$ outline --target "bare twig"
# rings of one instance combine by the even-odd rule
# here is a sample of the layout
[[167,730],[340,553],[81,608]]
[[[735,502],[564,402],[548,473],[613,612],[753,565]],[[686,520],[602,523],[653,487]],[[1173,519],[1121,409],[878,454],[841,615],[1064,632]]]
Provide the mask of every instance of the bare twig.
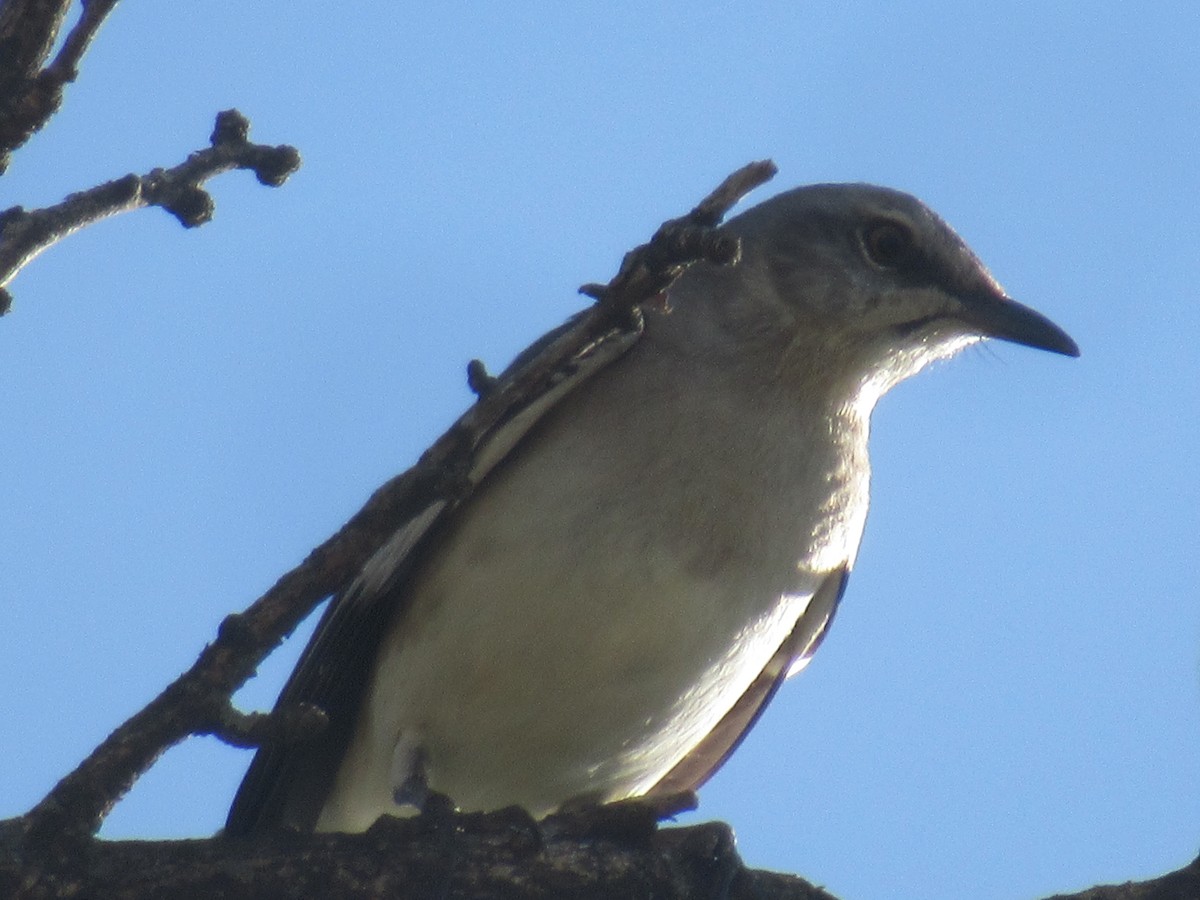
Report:
[[702,259],[721,265],[737,262],[740,251],[736,239],[713,229],[744,195],[773,177],[777,170],[772,161],[766,160],[748,164],[730,175],[687,215],[665,222],[649,241],[626,254],[616,277],[606,285],[591,283],[581,286],[579,291],[606,306],[625,304],[631,296],[638,298],[637,302],[648,302],[660,295],[689,263]]
[[299,152],[289,146],[266,146],[248,142],[249,123],[236,109],[218,113],[210,147],[191,154],[186,161],[170,169],[155,169],[144,175],[130,175],[69,196],[58,204],[29,212],[17,206],[0,213],[0,315],[7,310],[11,299],[4,286],[27,264],[41,252],[81,228],[108,217],[147,206],[159,206],[174,215],[185,227],[194,227],[211,220],[215,202],[201,185],[213,176],[232,169],[252,169],[262,184],[280,186],[300,164]]
[[77,78],[79,63],[102,23],[119,0],[83,0],[80,18],[70,30],[52,64],[42,69],[72,4],[72,0],[0,0],[0,106],[0,175],[4,172],[13,151],[21,146],[48,121],[61,105],[64,86]]
[[214,721],[207,729],[199,730],[196,734],[209,734],[232,746],[250,749],[272,741],[281,741],[291,743],[307,740],[321,733],[328,726],[328,717],[324,711],[311,704],[300,704],[283,710],[278,709],[269,714],[261,713],[244,713],[229,705],[224,708],[218,721]]

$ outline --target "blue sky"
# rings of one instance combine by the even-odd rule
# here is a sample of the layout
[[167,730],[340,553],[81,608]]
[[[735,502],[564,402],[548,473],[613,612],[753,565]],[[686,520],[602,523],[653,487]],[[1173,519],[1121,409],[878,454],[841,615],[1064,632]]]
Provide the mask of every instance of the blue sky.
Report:
[[[801,873],[846,898],[1003,898],[1037,896],[1167,871],[1192,859],[1200,842],[1200,597],[1195,570],[1200,519],[1197,260],[1200,241],[1200,7],[1188,0],[1143,4],[776,3],[424,4],[357,3],[346,15],[323,3],[218,3],[121,4],[102,32],[60,114],[0,178],[0,205],[39,206],[100,180],[175,162],[206,140],[215,111],[235,105],[252,118],[256,139],[298,145],[306,164],[285,188],[267,191],[243,173],[215,181],[216,221],[189,234],[157,210],[92,227],[35,261],[13,284],[14,312],[0,322],[0,554],[1,816],[24,811],[110,730],[189,664],[225,613],[248,604],[422,450],[470,402],[463,365],[475,356],[495,367],[582,304],[576,286],[609,278],[623,253],[746,161],[771,156],[781,173],[758,197],[807,181],[873,181],[917,193],[958,229],[1013,295],[1064,325],[1084,350],[1078,361],[992,343],[922,375],[885,398],[874,418],[872,513],[837,625],[809,669],[787,685],[747,742],[702,794],[699,816],[731,821],[749,864]],[[217,828],[249,755],[200,738],[170,752],[108,820],[110,837],[202,836]],[[268,706],[299,649],[298,637],[267,664],[242,701]]]

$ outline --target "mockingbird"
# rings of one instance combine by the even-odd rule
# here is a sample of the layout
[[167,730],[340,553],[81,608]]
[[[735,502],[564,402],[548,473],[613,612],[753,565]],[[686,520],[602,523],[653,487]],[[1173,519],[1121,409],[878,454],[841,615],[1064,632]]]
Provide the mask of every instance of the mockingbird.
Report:
[[884,392],[930,363],[988,336],[1075,357],[1077,344],[1044,316],[1011,300],[959,237],[921,202],[902,192],[856,183],[796,188],[756,206],[722,226],[743,242],[737,266],[693,265],[670,290],[670,309],[648,309],[641,339],[498,444],[477,492],[449,516],[437,502],[399,531],[332,603],[280,699],[282,705],[308,700],[326,709],[331,725],[317,740],[260,749],[235,799],[226,831],[241,834],[275,827],[358,832],[384,814],[419,808],[430,790],[446,795],[462,810],[490,810],[517,803],[539,818],[568,803],[654,797],[698,787],[723,763],[787,676],[804,667],[832,620],[860,541],[868,506],[870,412]]

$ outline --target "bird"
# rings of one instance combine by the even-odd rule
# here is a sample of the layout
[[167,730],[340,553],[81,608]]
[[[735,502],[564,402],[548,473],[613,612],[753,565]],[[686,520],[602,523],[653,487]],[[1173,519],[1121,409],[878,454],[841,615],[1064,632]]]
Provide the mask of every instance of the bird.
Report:
[[1047,317],[1011,299],[962,239],[926,205],[908,193],[864,183],[811,184],[783,192],[729,220],[719,229],[742,243],[737,265],[694,264],[669,289],[668,302],[646,307],[643,333],[621,355],[546,403],[536,420],[495,448],[489,470],[469,499],[449,513],[436,502],[398,531],[331,602],[277,704],[314,703],[326,712],[330,726],[315,739],[260,747],[231,806],[225,832],[235,837],[272,831],[360,832],[384,815],[413,815],[436,793],[464,812],[519,806],[536,818],[582,805],[661,797],[697,789],[726,761],[787,677],[806,665],[833,621],[857,554],[868,511],[870,418],[878,400],[899,382],[981,340],[996,339],[1076,357],[1078,345]]

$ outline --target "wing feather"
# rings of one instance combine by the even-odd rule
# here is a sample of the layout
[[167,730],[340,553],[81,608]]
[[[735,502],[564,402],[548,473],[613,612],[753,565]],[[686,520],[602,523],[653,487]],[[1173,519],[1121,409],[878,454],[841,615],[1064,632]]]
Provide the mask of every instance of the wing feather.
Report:
[[830,573],[821,584],[791,633],[737,702],[710,733],[673,768],[648,792],[647,797],[661,797],[698,789],[719,769],[740,744],[761,715],[787,676],[801,668],[818,648],[832,621],[848,580],[848,569],[842,567]]
[[[377,650],[385,632],[408,606],[408,588],[415,567],[436,550],[438,541],[465,500],[437,500],[418,512],[368,561],[357,578],[330,602],[299,662],[277,700],[276,710],[307,702],[324,710],[329,723],[319,736],[302,742],[267,744],[258,750],[234,799],[224,831],[233,837],[282,827],[307,831],[313,829],[336,776],[372,675]],[[551,375],[547,388],[525,405],[514,409],[474,448],[468,473],[469,484],[478,486],[511,452],[544,415],[577,386],[624,354],[642,335],[639,320],[631,328],[615,329],[585,347]],[[581,313],[534,343],[497,378],[500,385],[538,363],[538,355],[583,320]],[[470,415],[470,411],[451,428],[458,428]]]

